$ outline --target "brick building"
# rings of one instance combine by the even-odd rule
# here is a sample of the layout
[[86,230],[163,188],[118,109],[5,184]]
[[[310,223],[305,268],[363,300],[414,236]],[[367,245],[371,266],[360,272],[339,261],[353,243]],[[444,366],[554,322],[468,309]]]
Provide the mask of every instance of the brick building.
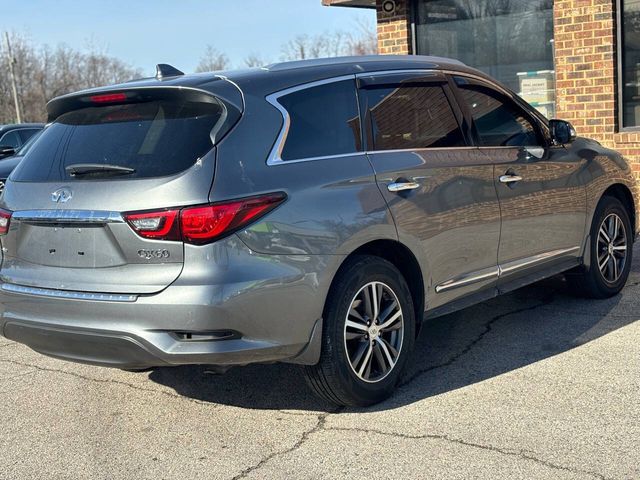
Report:
[[563,118],[572,122],[580,134],[594,138],[624,154],[631,162],[636,173],[640,178],[640,0],[322,0],[325,5],[376,9],[379,53],[384,54],[414,54],[436,55],[456,58],[491,75],[504,83],[549,117]]

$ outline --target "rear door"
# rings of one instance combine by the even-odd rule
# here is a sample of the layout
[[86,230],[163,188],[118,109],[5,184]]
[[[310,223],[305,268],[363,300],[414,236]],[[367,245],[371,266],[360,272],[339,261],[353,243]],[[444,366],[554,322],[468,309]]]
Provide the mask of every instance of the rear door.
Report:
[[505,92],[477,79],[461,76],[454,77],[460,102],[468,111],[481,152],[495,164],[495,181],[502,213],[502,223],[498,259],[504,283],[533,273],[537,270],[557,263],[575,261],[580,254],[586,218],[586,203],[585,191],[579,177],[585,164],[577,157],[565,154],[563,148],[549,147],[543,124]]
[[401,241],[414,247],[429,265],[428,277],[425,281],[430,291],[429,308],[437,307],[448,301],[480,290],[493,288],[497,278],[497,252],[500,230],[500,213],[493,177],[493,165],[488,157],[468,144],[465,122],[454,101],[445,77],[439,73],[399,73],[361,76],[359,94],[365,120],[368,154],[376,173],[378,185],[392,212]]
[[57,108],[63,110],[41,136],[11,175],[1,202],[1,207],[12,212],[9,233],[1,238],[4,255],[0,275],[5,284],[53,289],[113,293],[152,293],[164,289],[181,273],[183,261],[183,245],[180,238],[161,234],[174,228],[178,218],[160,215],[157,219],[144,218],[135,221],[150,222],[144,227],[159,232],[156,238],[141,238],[126,220],[126,213],[206,203],[213,178],[215,158],[214,137],[229,116],[224,103],[203,92],[154,89],[129,91],[72,99]]

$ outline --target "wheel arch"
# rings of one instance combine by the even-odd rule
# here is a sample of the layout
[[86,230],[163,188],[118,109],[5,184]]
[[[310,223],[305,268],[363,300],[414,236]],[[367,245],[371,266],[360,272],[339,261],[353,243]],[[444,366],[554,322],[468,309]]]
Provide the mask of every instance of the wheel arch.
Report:
[[425,294],[424,279],[420,265],[417,259],[410,249],[402,243],[395,240],[382,239],[369,242],[362,245],[355,250],[344,259],[334,278],[336,278],[349,259],[359,255],[368,255],[380,257],[390,262],[398,269],[405,279],[409,288],[412,297],[414,309],[418,321],[416,327],[417,334],[424,317],[425,305]]
[[609,186],[602,194],[598,203],[600,203],[605,196],[610,196],[616,198],[623,204],[629,215],[632,225],[632,230],[635,238],[635,233],[637,230],[637,224],[635,202],[632,192],[627,186],[621,183],[616,183]]

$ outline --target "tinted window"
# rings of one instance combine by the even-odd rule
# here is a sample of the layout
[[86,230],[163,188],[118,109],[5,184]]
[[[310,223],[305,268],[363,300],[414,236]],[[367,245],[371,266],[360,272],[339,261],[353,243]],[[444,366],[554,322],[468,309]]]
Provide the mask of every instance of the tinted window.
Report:
[[41,129],[21,129],[20,131],[19,129],[19,134],[22,140],[22,143],[26,143],[33,135],[37,133]]
[[621,32],[618,61],[621,65],[621,75],[618,79],[622,93],[618,97],[620,111],[621,115],[622,127],[640,127],[640,41],[640,3],[634,0],[620,0],[620,10],[621,21],[618,28],[622,30]]
[[[45,130],[26,156],[15,175],[16,181],[56,181],[73,179],[64,168],[70,165],[92,163],[116,165],[136,169],[132,174],[115,177],[120,179],[139,178],[171,175],[187,169],[212,148],[210,133],[221,117],[222,107],[216,103],[149,101],[151,102],[101,107],[91,107],[67,113],[61,116]],[[99,175],[99,179],[104,179],[105,175]],[[91,178],[83,175],[82,180]]]
[[423,55],[433,55],[457,59],[490,75],[520,94],[528,102],[536,105],[537,109],[549,118],[553,118],[555,109],[554,58],[553,52],[554,40],[554,0],[413,0],[417,53]]
[[16,148],[21,145],[21,140],[16,130],[7,133],[3,135],[0,139],[0,146],[6,146]]
[[535,128],[525,112],[511,101],[494,90],[483,85],[473,83],[463,78],[457,77],[456,81],[463,98],[473,118],[480,142],[484,146],[532,146],[541,144]]
[[436,84],[430,85],[416,84],[390,87],[370,88],[363,90],[372,123],[374,149],[378,150],[452,147],[465,145],[465,141],[451,107],[442,87]]
[[360,139],[360,126],[355,87],[355,81],[347,80],[301,90],[279,98],[278,101],[289,113],[291,123],[281,156],[282,160],[290,160],[352,153],[361,150]]
[[32,135],[30,139],[20,147],[20,149],[16,152],[16,156],[25,156],[30,149],[31,149],[33,145],[41,135],[41,131],[37,131],[34,135]]

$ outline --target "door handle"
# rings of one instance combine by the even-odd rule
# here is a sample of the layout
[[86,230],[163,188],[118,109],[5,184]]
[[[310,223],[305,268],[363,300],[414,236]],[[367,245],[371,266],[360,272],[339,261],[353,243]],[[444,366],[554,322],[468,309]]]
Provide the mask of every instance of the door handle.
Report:
[[420,187],[420,184],[415,182],[394,182],[387,185],[387,189],[391,192],[398,192],[416,189]]
[[502,183],[507,184],[521,181],[524,179],[520,176],[511,174],[506,174],[508,175],[503,175],[499,177],[499,181]]

